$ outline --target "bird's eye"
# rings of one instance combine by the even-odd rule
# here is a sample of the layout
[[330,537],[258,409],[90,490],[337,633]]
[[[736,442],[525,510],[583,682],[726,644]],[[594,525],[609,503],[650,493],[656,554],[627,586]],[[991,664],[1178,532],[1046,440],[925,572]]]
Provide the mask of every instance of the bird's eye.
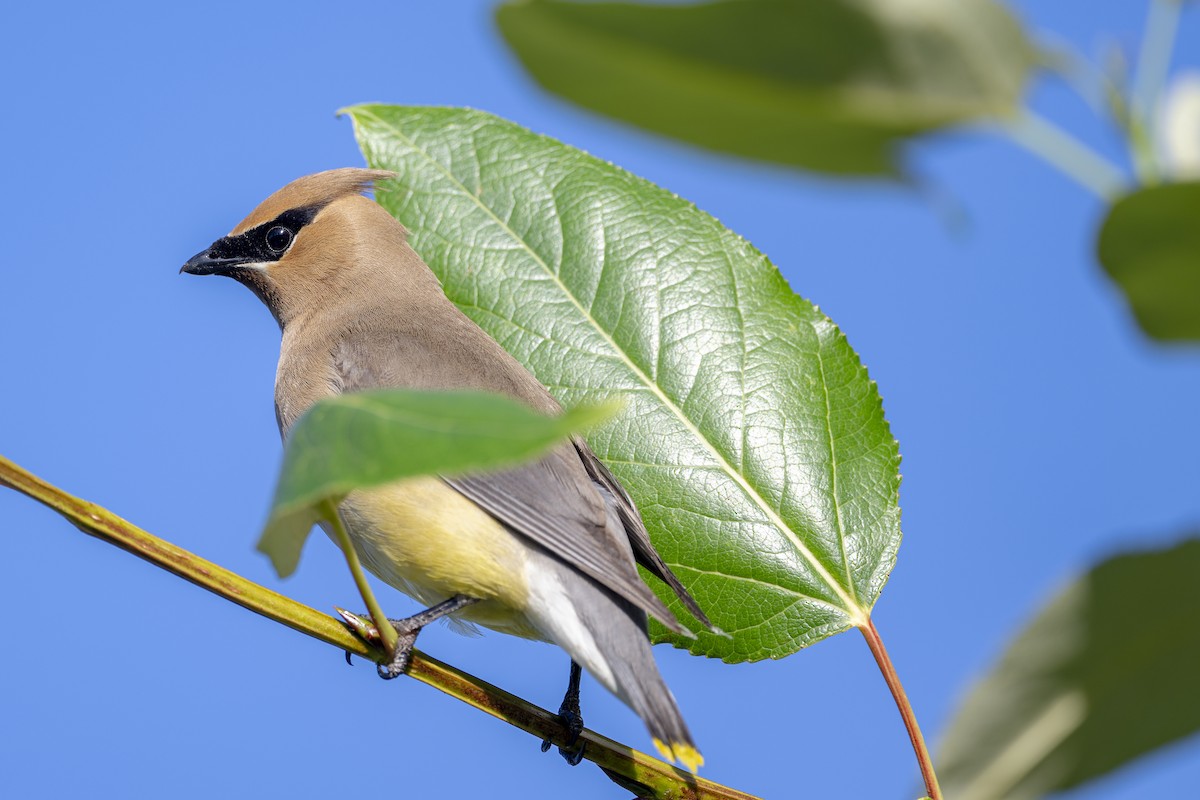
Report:
[[291,244],[293,237],[292,231],[285,227],[281,226],[274,226],[266,233],[266,243],[269,249],[274,253],[282,253]]

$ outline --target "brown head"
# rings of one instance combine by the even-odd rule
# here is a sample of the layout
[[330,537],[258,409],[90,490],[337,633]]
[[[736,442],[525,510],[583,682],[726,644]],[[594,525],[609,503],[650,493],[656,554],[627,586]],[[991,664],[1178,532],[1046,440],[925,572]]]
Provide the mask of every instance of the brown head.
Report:
[[406,230],[385,211],[362,195],[376,182],[394,177],[393,173],[377,170],[343,168],[309,175],[293,181],[267,198],[228,234],[189,260],[180,271],[198,275],[216,274],[231,277],[252,289],[266,304],[282,327],[298,314],[354,292],[413,261],[425,267],[406,245]]

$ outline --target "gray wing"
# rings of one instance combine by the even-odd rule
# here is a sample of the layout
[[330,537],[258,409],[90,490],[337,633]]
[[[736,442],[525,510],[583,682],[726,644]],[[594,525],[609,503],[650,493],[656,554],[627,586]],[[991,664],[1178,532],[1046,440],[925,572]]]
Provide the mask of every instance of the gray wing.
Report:
[[574,444],[579,456],[592,480],[606,491],[628,536],[636,561],[669,586],[692,615],[712,631],[716,629],[695,600],[664,561],[652,543],[644,523],[632,500],[622,486],[603,463],[595,455],[584,441],[575,438]]
[[623,527],[611,524],[607,506],[573,446],[567,443],[540,460],[500,472],[444,479],[447,483],[516,533],[539,545],[550,554],[657,618],[672,631],[686,635],[687,630],[641,579],[634,566],[629,547],[617,538],[625,533]]
[[[540,460],[504,471],[443,480],[513,531],[530,540],[567,565],[655,617],[674,632],[689,633],[642,580],[634,564],[634,558],[671,586],[698,619],[709,623],[652,546],[641,520],[626,494],[584,443],[565,443]],[[470,388],[505,393],[549,414],[560,408],[543,386],[507,353],[444,298],[426,303],[422,319],[416,321],[400,316],[386,316],[374,327],[358,323],[330,348],[331,365],[340,381],[339,392],[390,386],[437,389]],[[433,347],[429,332],[435,328],[441,334]]]

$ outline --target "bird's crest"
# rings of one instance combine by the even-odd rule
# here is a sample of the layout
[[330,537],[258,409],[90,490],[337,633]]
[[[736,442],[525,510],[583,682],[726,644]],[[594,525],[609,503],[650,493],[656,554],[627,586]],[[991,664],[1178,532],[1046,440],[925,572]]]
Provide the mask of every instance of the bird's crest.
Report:
[[236,235],[273,219],[288,210],[305,207],[319,209],[344,196],[364,193],[370,190],[375,182],[395,177],[394,172],[357,168],[342,168],[317,173],[299,178],[286,185],[271,195],[234,228],[230,235]]

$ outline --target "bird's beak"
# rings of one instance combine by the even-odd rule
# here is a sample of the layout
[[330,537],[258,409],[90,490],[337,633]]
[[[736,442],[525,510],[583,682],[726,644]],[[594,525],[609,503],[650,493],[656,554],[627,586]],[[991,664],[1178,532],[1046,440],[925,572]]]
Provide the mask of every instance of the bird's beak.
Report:
[[179,272],[196,275],[229,275],[235,268],[249,264],[251,260],[243,257],[222,258],[216,255],[215,248],[210,247],[195,255],[184,264]]

